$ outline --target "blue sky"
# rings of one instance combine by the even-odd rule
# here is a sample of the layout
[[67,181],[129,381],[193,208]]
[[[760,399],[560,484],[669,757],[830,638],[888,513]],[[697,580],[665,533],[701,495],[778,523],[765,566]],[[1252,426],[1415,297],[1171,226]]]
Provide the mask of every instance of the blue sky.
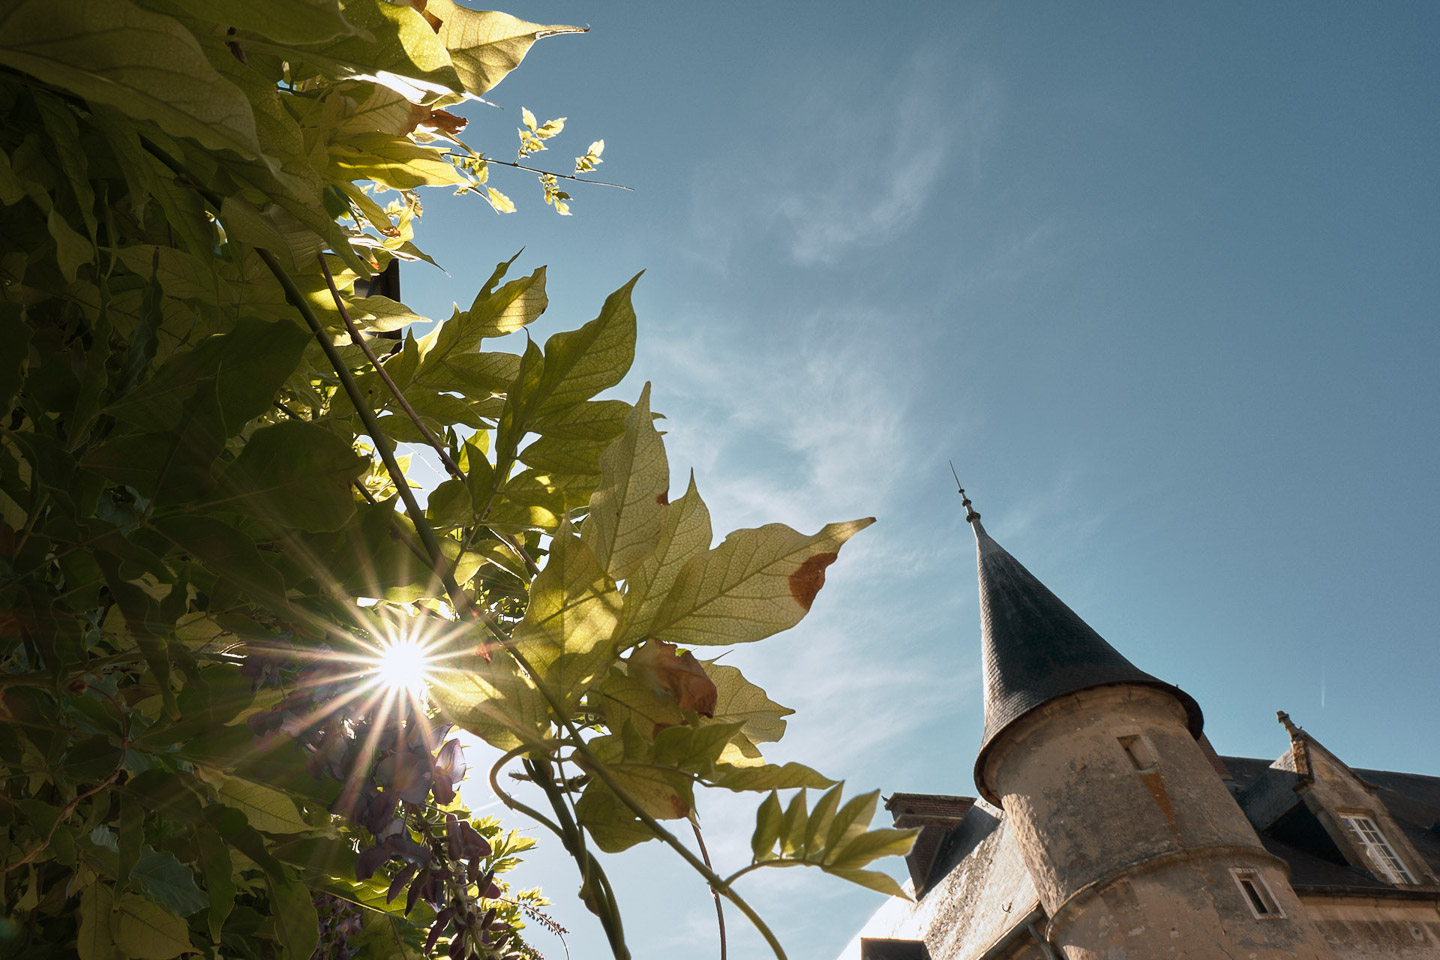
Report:
[[[549,264],[551,308],[535,335],[577,326],[638,269],[639,356],[620,397],[652,380],[676,478],[692,467],[720,532],[778,520],[810,532],[826,522],[873,515],[881,521],[849,544],[802,627],[734,654],[733,661],[798,713],[774,759],[804,759],[859,789],[974,794],[969,773],[982,728],[973,547],[945,461],[953,458],[991,533],[1136,664],[1195,695],[1219,752],[1274,757],[1286,744],[1273,712],[1282,708],[1351,764],[1439,774],[1440,514],[1435,495],[1440,445],[1440,8],[1432,4],[904,4],[606,4],[574,1],[508,7],[532,21],[591,24],[591,34],[547,39],[491,97],[504,111],[474,105],[466,141],[501,156],[512,149],[521,106],[570,121],[547,155],[561,170],[595,138],[607,143],[601,175],[637,190],[575,189],[574,217],[554,217],[528,175],[495,171],[521,212],[500,218],[474,200],[429,196],[420,241],[450,272],[406,268],[406,301],[435,316],[469,300],[494,263],[525,247],[516,270]],[[714,913],[702,884],[669,856],[643,848],[612,861],[637,958],[710,955],[714,949]],[[791,870],[743,882],[798,960],[833,958],[880,899],[840,882]],[[542,849],[524,875],[552,893],[575,958],[606,955],[598,929],[573,901],[574,868]],[[752,813],[720,796],[700,808],[712,856],[735,866],[746,856]],[[731,912],[731,956],[759,956],[760,946]]]

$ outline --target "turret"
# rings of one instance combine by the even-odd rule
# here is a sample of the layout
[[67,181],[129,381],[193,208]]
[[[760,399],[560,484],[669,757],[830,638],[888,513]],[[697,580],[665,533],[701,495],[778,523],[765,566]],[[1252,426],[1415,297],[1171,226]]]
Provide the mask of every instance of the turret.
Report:
[[968,497],[963,500],[976,539],[985,679],[985,734],[974,771],[979,794],[1004,809],[1047,915],[1046,939],[1069,960],[1166,957],[1334,960],[1306,919],[1289,883],[1287,864],[1267,852],[1200,744],[1204,717],[1193,697],[1134,666],[987,534]]

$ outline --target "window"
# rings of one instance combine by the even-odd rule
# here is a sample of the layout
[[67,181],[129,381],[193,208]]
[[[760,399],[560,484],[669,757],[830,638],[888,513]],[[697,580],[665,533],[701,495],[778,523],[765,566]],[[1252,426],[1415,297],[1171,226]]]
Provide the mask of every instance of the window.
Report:
[[1256,919],[1279,918],[1285,916],[1258,871],[1249,870],[1231,869],[1231,873],[1237,884],[1247,905]]
[[1139,735],[1118,737],[1118,741],[1135,768],[1140,771],[1147,771],[1153,769],[1157,764],[1157,758],[1155,752],[1147,739]]
[[1383,878],[1394,884],[1416,884],[1417,880],[1396,853],[1374,821],[1368,816],[1342,816],[1343,820],[1355,834],[1367,858]]

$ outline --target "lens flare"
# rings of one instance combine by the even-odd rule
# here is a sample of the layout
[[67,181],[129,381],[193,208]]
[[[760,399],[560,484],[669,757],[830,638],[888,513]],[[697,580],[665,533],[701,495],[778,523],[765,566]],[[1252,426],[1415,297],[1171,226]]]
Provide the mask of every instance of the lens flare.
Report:
[[424,692],[429,680],[430,659],[425,648],[413,639],[407,638],[385,643],[376,659],[375,674],[380,685],[394,692],[406,692],[417,696]]

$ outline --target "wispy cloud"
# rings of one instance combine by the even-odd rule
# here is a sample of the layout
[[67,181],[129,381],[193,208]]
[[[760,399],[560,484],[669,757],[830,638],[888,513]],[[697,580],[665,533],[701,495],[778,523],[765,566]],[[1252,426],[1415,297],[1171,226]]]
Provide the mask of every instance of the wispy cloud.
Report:
[[702,167],[695,180],[693,219],[697,257],[724,269],[742,238],[753,245],[757,225],[769,230],[790,260],[803,265],[835,265],[855,253],[893,242],[922,215],[949,178],[973,179],[982,144],[988,136],[998,104],[997,88],[983,71],[961,67],[942,51],[921,47],[885,80],[860,92],[833,84],[833,77],[815,76],[778,95],[772,113],[784,121],[775,133],[736,147]]

